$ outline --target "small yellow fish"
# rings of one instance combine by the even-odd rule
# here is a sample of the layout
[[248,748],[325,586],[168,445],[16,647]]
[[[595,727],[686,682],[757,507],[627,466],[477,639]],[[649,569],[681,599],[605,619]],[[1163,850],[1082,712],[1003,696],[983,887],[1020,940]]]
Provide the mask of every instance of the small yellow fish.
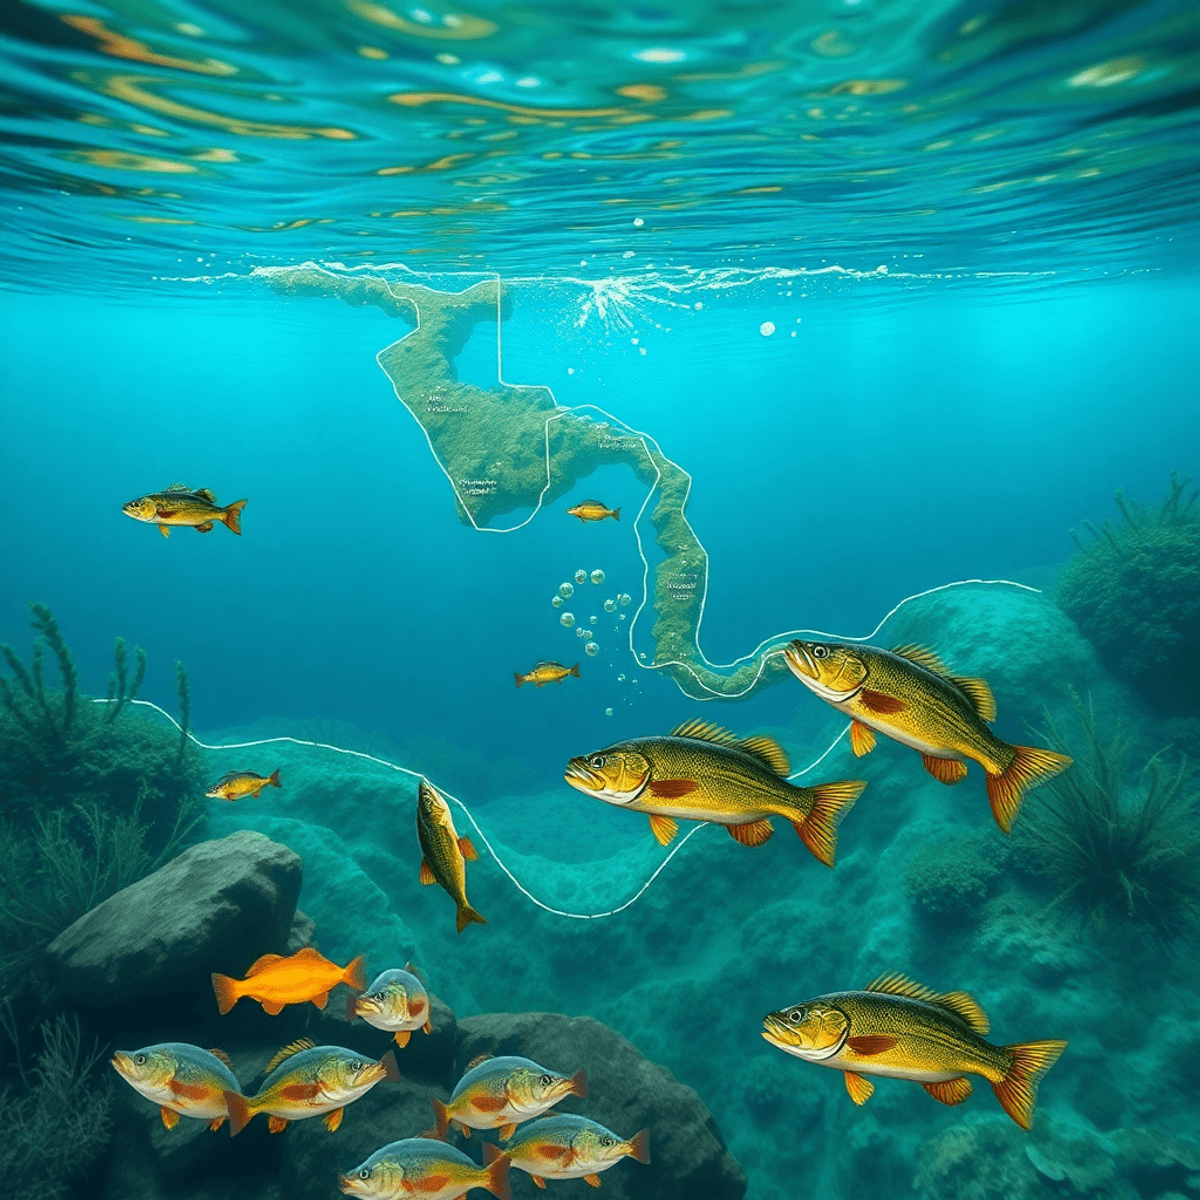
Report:
[[598,1123],[578,1115],[561,1114],[537,1120],[522,1128],[506,1148],[514,1165],[530,1174],[538,1188],[546,1188],[545,1179],[563,1179],[582,1178],[593,1187],[600,1187],[599,1172],[607,1169],[625,1157],[631,1157],[644,1164],[649,1164],[648,1129],[643,1129],[628,1140],[622,1139]]
[[204,1050],[191,1044],[165,1043],[149,1046],[137,1051],[117,1051],[111,1060],[112,1066],[136,1091],[159,1106],[162,1123],[169,1130],[175,1128],[181,1115],[206,1120],[213,1131],[221,1127],[228,1115],[226,1093],[240,1093],[240,1085],[232,1072],[230,1059],[219,1049]]
[[253,796],[256,800],[263,788],[267,786],[282,788],[277,768],[267,778],[251,771],[230,771],[214,784],[205,794],[207,798],[218,798],[233,802],[248,796]]
[[267,1015],[278,1015],[285,1005],[311,1002],[319,1009],[325,1008],[331,988],[342,982],[359,991],[365,987],[365,960],[363,956],[356,957],[343,969],[311,947],[306,947],[288,957],[268,953],[262,956],[248,969],[244,981],[213,972],[211,978],[220,1013],[227,1014],[242,996],[246,996],[259,1001]]
[[917,1080],[934,1099],[946,1105],[959,1105],[973,1092],[966,1074],[978,1074],[988,1081],[1008,1115],[1025,1130],[1031,1128],[1039,1081],[1065,1050],[1066,1041],[1043,1041],[998,1047],[983,1040],[991,1025],[981,1006],[965,991],[938,994],[899,975],[887,975],[872,982],[865,990],[832,993],[765,1016],[762,1037],[781,1050],[819,1065],[844,1072],[847,1091],[856,1105],[864,1104],[875,1088],[868,1075]]
[[414,1030],[423,1029],[426,1034],[432,1033],[429,998],[424,985],[407,964],[405,970],[394,969],[383,972],[371,983],[363,994],[348,998],[346,1013],[350,1022],[360,1017],[373,1027],[393,1033],[395,1042],[403,1049],[408,1043]]
[[556,682],[560,684],[566,677],[571,676],[578,678],[580,674],[578,661],[573,667],[568,668],[558,663],[550,661],[541,661],[527,674],[514,673],[514,678],[518,689],[525,683],[534,683],[539,689],[547,683]]
[[520,1123],[540,1116],[566,1096],[588,1097],[587,1073],[582,1069],[569,1076],[549,1071],[527,1058],[512,1056],[495,1057],[485,1054],[473,1060],[456,1086],[447,1104],[433,1097],[437,1137],[445,1138],[452,1121],[457,1122],[463,1134],[469,1137],[471,1129],[481,1130],[499,1128],[502,1140],[511,1137]]
[[418,1195],[424,1200],[455,1200],[474,1188],[485,1188],[500,1200],[510,1200],[511,1192],[508,1181],[509,1156],[488,1142],[483,1147],[484,1166],[480,1167],[459,1150],[443,1143],[422,1138],[411,1138],[390,1143],[374,1153],[355,1169],[338,1178],[342,1193],[368,1200],[400,1200]]
[[679,726],[667,736],[632,739],[596,753],[571,759],[564,778],[577,790],[618,807],[648,813],[653,836],[665,847],[678,835],[678,818],[722,824],[736,841],[747,846],[760,846],[774,834],[770,816],[777,815],[789,820],[808,849],[828,867],[834,864],[837,825],[867,785],[861,781],[842,781],[802,788],[788,782],[790,767],[786,753],[772,738],[761,736],[742,739],[716,726],[696,719]]
[[478,860],[478,854],[469,838],[457,835],[448,803],[423,777],[418,785],[417,832],[423,855],[420,871],[420,880],[423,885],[439,884],[455,902],[457,909],[456,925],[459,933],[470,923],[487,924],[486,920],[468,903],[465,890],[466,871],[465,860]]
[[123,507],[124,514],[136,520],[157,525],[163,537],[169,537],[169,526],[191,527],[202,533],[210,532],[216,522],[221,522],[235,534],[241,535],[240,514],[247,502],[243,499],[223,507],[219,506],[212,491],[205,488],[192,490],[181,484],[176,484],[162,492],[149,494],[126,503]]
[[932,651],[911,644],[889,652],[871,646],[794,641],[785,647],[785,659],[790,670],[810,691],[852,718],[849,741],[856,756],[864,756],[875,747],[874,729],[921,752],[926,770],[940,782],[952,786],[967,776],[966,758],[978,762],[986,772],[988,797],[995,820],[1005,834],[1011,831],[1026,792],[1069,767],[1073,759],[1049,750],[1009,744],[996,737],[986,724],[996,719],[996,705],[991,691],[984,679],[953,676]]
[[595,522],[610,518],[619,522],[620,518],[621,508],[609,509],[602,502],[595,500],[586,500],[566,510],[567,514],[574,516],[585,522]]
[[330,1132],[336,1131],[342,1122],[345,1106],[362,1096],[381,1080],[396,1082],[400,1077],[393,1051],[389,1050],[378,1062],[349,1049],[332,1046],[316,1046],[309,1038],[302,1038],[279,1051],[264,1069],[267,1077],[260,1091],[252,1098],[232,1092],[226,1094],[232,1136],[238,1134],[255,1114],[262,1112],[270,1113],[269,1128],[271,1133],[281,1132],[290,1121],[322,1116]]

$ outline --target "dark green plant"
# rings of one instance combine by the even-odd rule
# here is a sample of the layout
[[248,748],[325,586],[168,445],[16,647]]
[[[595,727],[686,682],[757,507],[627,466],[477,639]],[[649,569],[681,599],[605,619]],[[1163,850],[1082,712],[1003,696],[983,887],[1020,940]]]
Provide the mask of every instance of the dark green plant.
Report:
[[904,892],[922,915],[940,922],[974,922],[981,916],[983,905],[993,892],[1001,878],[1007,846],[989,830],[944,835],[917,850],[905,865]]
[[144,678],[146,663],[146,653],[140,645],[134,649],[137,662],[136,674],[131,687],[127,687],[127,668],[124,638],[117,636],[114,650],[115,670],[110,675],[105,720],[110,724],[114,722],[124,706],[135,699]]
[[177,661],[175,665],[177,681],[177,689],[180,705],[180,735],[178,756],[181,760],[188,745],[188,730],[190,715],[190,694],[188,677],[185,667],[181,662]]
[[18,1024],[9,1006],[0,1009],[0,1021],[13,1047],[15,1074],[0,1090],[0,1114],[6,1135],[0,1141],[0,1175],[6,1200],[54,1200],[68,1193],[77,1177],[86,1171],[107,1145],[111,1127],[111,1092],[96,1079],[95,1070],[105,1056],[97,1043],[85,1048],[77,1018],[61,1016],[41,1025],[42,1050],[27,1070],[19,1043]]
[[1039,733],[1048,745],[1073,755],[1074,766],[1029,795],[1014,834],[1018,846],[1026,849],[1056,889],[1054,907],[1077,913],[1082,921],[1099,930],[1122,925],[1167,942],[1194,928],[1200,913],[1200,814],[1185,758],[1169,766],[1163,750],[1144,764],[1133,784],[1125,769],[1131,739],[1119,729],[1101,738],[1090,707],[1076,705],[1083,748],[1071,746],[1051,718]]
[[1194,711],[1200,703],[1200,691],[1194,683],[1200,675],[1200,502],[1189,478],[1173,473],[1166,497],[1154,508],[1117,493],[1116,501],[1122,517],[1114,523],[1106,522],[1099,528],[1085,521],[1090,541],[1070,533],[1079,550],[1064,569],[1057,592],[1060,605],[1077,623],[1111,669],[1139,690],[1150,705],[1166,711]]

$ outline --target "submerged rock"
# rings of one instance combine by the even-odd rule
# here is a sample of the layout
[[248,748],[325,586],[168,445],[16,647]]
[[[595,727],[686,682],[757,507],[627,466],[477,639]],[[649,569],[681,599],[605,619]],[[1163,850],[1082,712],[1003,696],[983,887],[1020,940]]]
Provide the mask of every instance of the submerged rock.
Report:
[[82,1008],[114,1007],[178,996],[192,998],[210,991],[210,973],[216,970],[239,976],[261,953],[286,951],[301,885],[302,861],[293,851],[257,833],[244,832],[194,846],[159,870],[110,897],[64,931],[49,946],[46,957],[61,1001]]

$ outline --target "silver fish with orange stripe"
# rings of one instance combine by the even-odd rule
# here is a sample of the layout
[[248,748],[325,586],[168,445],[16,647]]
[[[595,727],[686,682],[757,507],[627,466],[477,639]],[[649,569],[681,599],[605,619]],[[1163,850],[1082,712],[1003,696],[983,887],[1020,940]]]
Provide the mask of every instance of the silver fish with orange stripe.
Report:
[[228,1117],[227,1093],[240,1093],[240,1087],[227,1054],[218,1049],[204,1050],[197,1046],[183,1043],[165,1043],[148,1046],[136,1051],[116,1051],[110,1064],[139,1094],[159,1105],[162,1124],[168,1129],[175,1128],[181,1116],[206,1120],[213,1131],[219,1129]]
[[404,969],[393,969],[382,972],[367,988],[364,994],[348,998],[346,1012],[349,1020],[361,1018],[373,1027],[392,1033],[396,1044],[403,1049],[408,1043],[414,1030],[421,1029],[427,1034],[432,1033],[429,998],[424,985],[409,963]]

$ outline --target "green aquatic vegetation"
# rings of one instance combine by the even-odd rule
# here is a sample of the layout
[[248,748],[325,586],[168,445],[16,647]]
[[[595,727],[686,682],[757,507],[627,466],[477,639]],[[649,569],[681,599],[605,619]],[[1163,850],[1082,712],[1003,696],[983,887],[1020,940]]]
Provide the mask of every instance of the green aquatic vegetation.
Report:
[[[1098,931],[1121,925],[1168,942],[1195,926],[1200,913],[1200,812],[1186,757],[1169,764],[1165,750],[1150,757],[1132,784],[1126,765],[1132,739],[1119,728],[1102,737],[1090,709],[1076,708],[1084,748],[1069,748],[1075,759],[1073,767],[1030,794],[1014,836],[1056,888],[1055,907],[1076,913]],[[1041,733],[1057,749],[1067,749],[1066,739],[1052,720]]]
[[1121,519],[1097,528],[1090,522],[1083,523],[1091,539],[1085,542],[1072,532],[1078,551],[1068,564],[1059,582],[1058,602],[1096,647],[1108,667],[1140,691],[1147,702],[1162,710],[1195,710],[1200,702],[1194,680],[1200,676],[1200,503],[1189,478],[1173,473],[1166,496],[1156,508],[1116,494]]
[[979,920],[983,905],[992,893],[1001,877],[1006,848],[990,830],[961,833],[944,837],[917,850],[905,866],[904,888],[909,900],[923,915],[937,920],[974,921]]
[[108,1143],[111,1126],[111,1095],[94,1074],[104,1056],[100,1045],[84,1046],[77,1018],[61,1016],[41,1025],[42,1048],[33,1065],[26,1070],[19,1041],[18,1024],[10,1007],[0,1011],[0,1020],[11,1044],[15,1073],[0,1090],[0,1117],[6,1133],[0,1144],[0,1174],[7,1200],[53,1200],[70,1192],[75,1179],[93,1163]]

